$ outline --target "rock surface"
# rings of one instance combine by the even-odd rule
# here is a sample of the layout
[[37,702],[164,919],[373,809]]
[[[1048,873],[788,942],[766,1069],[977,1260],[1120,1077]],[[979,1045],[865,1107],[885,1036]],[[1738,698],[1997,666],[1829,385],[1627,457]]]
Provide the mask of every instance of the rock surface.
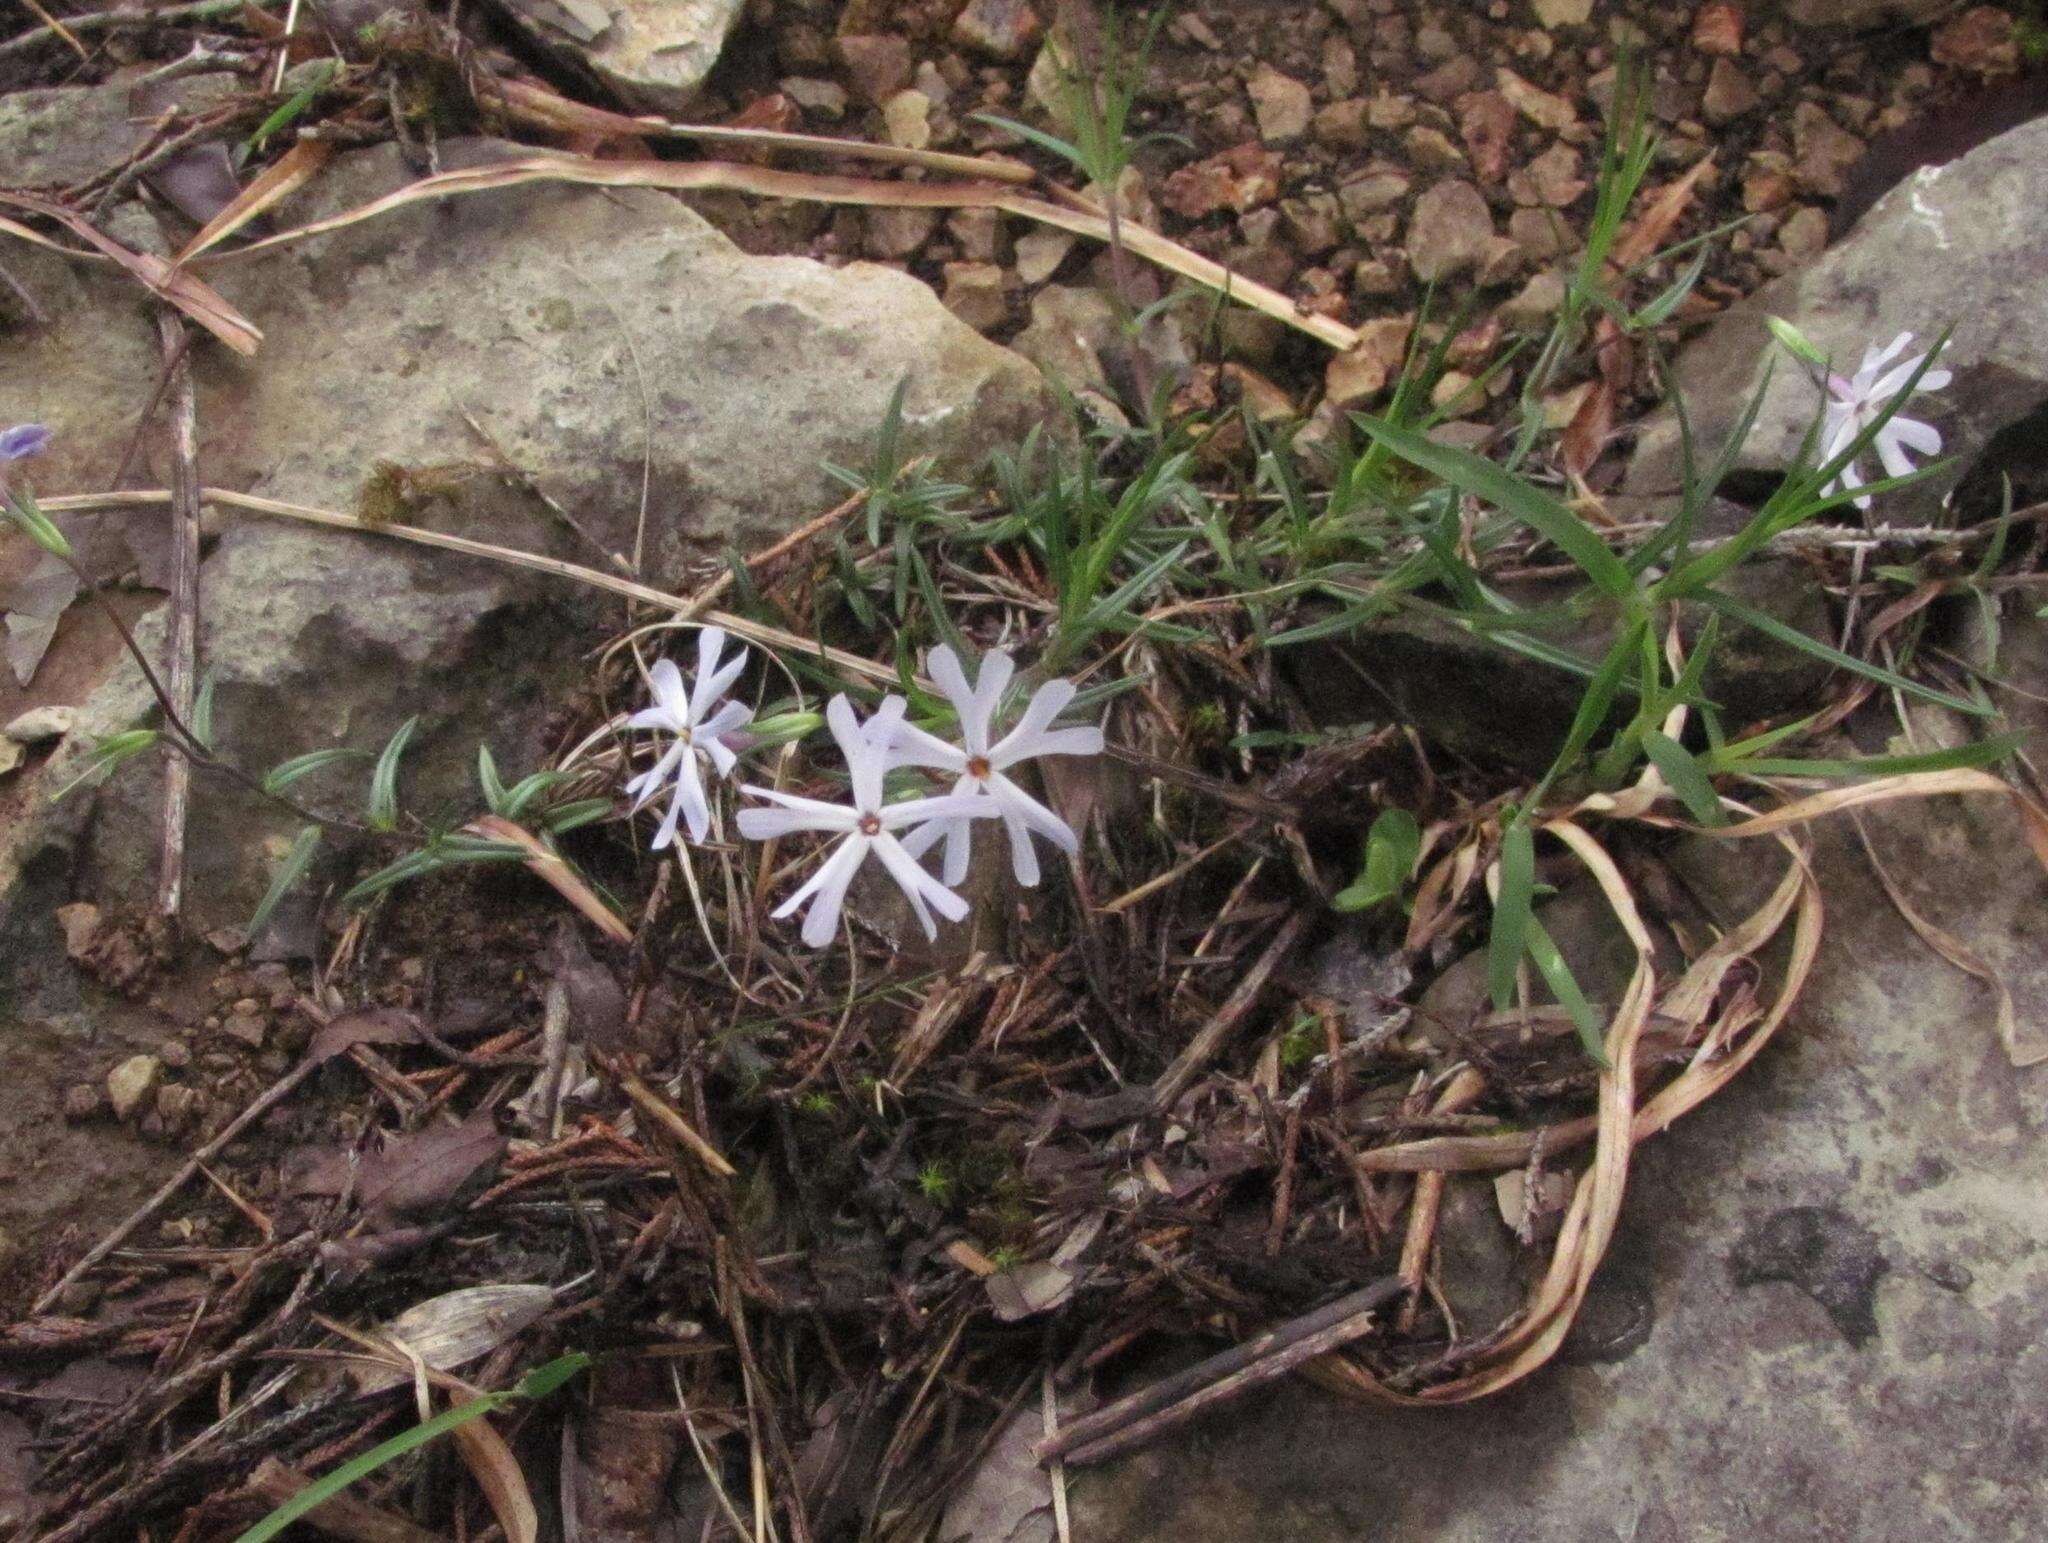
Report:
[[[1293,1385],[1073,1484],[1074,1534],[1107,1543],[1283,1537],[1308,1543],[1369,1538],[1396,1543],[1576,1543],[1596,1537],[1674,1543],[1713,1537],[1827,1540],[2020,1539],[2040,1534],[2039,1453],[2048,1437],[2048,1359],[2038,1329],[2048,1305],[2048,1199],[2037,1179],[2048,1150],[2048,1066],[2015,1071],[1997,1041],[1993,993],[1927,950],[1875,886],[1850,828],[1837,823],[1817,832],[1817,869],[1829,906],[1828,930],[1808,996],[1775,1044],[1718,1098],[1639,1151],[1617,1239],[1559,1360],[1499,1399],[1458,1410],[1417,1412],[1363,1408]],[[1869,823],[1888,870],[1929,918],[1989,950],[2028,1022],[2048,1009],[2042,938],[2048,891],[2004,806],[1978,799],[1893,806]],[[1773,880],[1773,862],[1727,844],[1700,843],[1677,852],[1673,866],[1724,925]]]
[[[370,511],[607,569],[642,541],[647,582],[689,589],[693,563],[782,534],[835,499],[821,462],[861,463],[900,380],[908,441],[959,473],[1057,408],[1036,369],[951,318],[926,286],[894,270],[746,257],[679,201],[663,194],[533,188],[415,207],[271,255],[210,270],[209,278],[267,334],[254,359],[226,359],[197,344],[202,477],[208,482],[326,508]],[[257,768],[326,744],[377,745],[407,716],[422,715],[403,783],[410,808],[468,807],[476,744],[487,739],[508,771],[534,765],[543,714],[581,681],[585,644],[625,619],[617,598],[490,563],[278,521],[222,516],[202,568],[202,665],[216,679],[215,733],[225,755]],[[141,720],[151,702],[125,664],[80,706],[75,733],[42,764],[9,775],[0,846],[0,1024],[10,1046],[10,1092],[0,1098],[0,1228],[33,1242],[41,1218],[129,1205],[162,1157],[99,1132],[55,1130],[64,1085],[99,1080],[114,1059],[153,1048],[163,1024],[143,1009],[89,995],[65,958],[55,909],[84,893],[119,915],[153,890],[159,779],[143,762],[96,793],[48,804],[96,736]],[[8,268],[52,320],[11,335],[0,355],[0,401],[56,429],[57,444],[33,469],[44,495],[107,487],[158,377],[155,329],[134,286],[33,248],[9,247]],[[198,932],[245,923],[293,822],[199,779],[188,836],[187,919]],[[351,208],[412,178],[395,148],[347,155],[279,214],[287,224]],[[132,568],[117,535],[148,554],[158,519],[65,516],[75,541]],[[359,768],[297,789],[315,802],[360,806],[364,776]],[[502,152],[457,142],[442,147],[450,167]],[[523,476],[508,476],[464,416],[472,415]],[[167,471],[153,437],[143,478],[161,485]],[[573,532],[525,485],[528,479],[576,523]],[[88,108],[91,92],[56,99],[64,112]],[[139,628],[146,648],[160,643],[155,617]]]
[[[205,359],[199,376],[202,468],[208,481],[320,507],[373,511],[604,567],[634,553],[645,480],[644,574],[657,585],[684,585],[686,563],[731,543],[747,549],[816,511],[829,489],[819,461],[859,462],[898,379],[909,380],[905,424],[924,445],[960,468],[1036,419],[1047,401],[1028,366],[954,322],[925,287],[893,271],[744,257],[672,197],[542,189],[402,212],[219,274],[219,286],[269,337],[254,361]],[[617,603],[489,565],[277,522],[230,522],[205,567],[202,651],[216,679],[216,723],[229,754],[257,767],[330,743],[375,744],[410,713],[423,710],[416,792],[430,801],[452,789],[480,734],[516,740],[542,682],[574,672],[550,647],[580,623],[620,615]],[[120,448],[104,426],[139,415],[154,374],[146,319],[131,295],[99,276],[66,272],[38,256],[22,273],[65,319],[0,359],[0,383],[56,429],[63,454],[41,479],[45,492],[102,484]],[[203,929],[243,921],[272,858],[256,835],[289,835],[273,815],[226,797],[201,796],[194,806],[192,920]],[[78,853],[98,898],[118,902],[146,892],[155,800],[150,778],[134,775],[110,783]],[[395,150],[354,155],[316,183],[303,217],[353,206],[409,176]],[[80,729],[99,733],[142,712],[139,681],[124,672],[82,712]],[[500,474],[466,414],[578,525],[566,532],[531,493]]]
[[674,113],[687,109],[717,60],[728,35],[744,9],[744,0],[512,0],[502,8],[537,44],[581,64],[636,105],[650,111]]
[[[2048,390],[2048,250],[2039,239],[2037,213],[2048,201],[2048,119],[2039,119],[1980,146],[1954,162],[1918,172],[1887,195],[1839,245],[1733,310],[1682,355],[1677,374],[1704,460],[1714,457],[1771,368],[1769,392],[1739,460],[1741,469],[1773,475],[1790,464],[1819,409],[1820,394],[1806,372],[1771,342],[1764,319],[1774,314],[1792,322],[1824,351],[1853,370],[1865,347],[1910,330],[1926,343],[1951,324],[1955,328],[1943,361],[1956,375],[1946,392],[1916,400],[1911,412],[1942,429],[1955,466],[1915,486],[1885,496],[1884,514],[1896,524],[1925,520],[1998,435],[2021,440],[2039,433]],[[1629,490],[1645,494],[1667,493],[1679,484],[1682,451],[1677,420],[1666,413],[1645,426],[1628,476]]]

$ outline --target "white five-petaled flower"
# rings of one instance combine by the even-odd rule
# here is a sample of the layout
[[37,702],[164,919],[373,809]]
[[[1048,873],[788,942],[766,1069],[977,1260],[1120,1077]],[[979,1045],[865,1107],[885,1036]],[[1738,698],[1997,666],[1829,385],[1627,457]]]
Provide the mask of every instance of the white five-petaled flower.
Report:
[[[1823,428],[1822,463],[1834,461],[1869,427],[1927,359],[1926,353],[1893,363],[1911,345],[1913,334],[1907,331],[1883,349],[1867,348],[1858,372],[1848,379],[1832,372],[1827,379],[1828,400]],[[1927,456],[1939,454],[1944,444],[1940,432],[1931,424],[1896,413],[1877,430],[1872,442],[1888,477],[1903,477],[1915,470],[1908,451]],[[1865,482],[1855,462],[1847,464],[1826,492],[1861,489]],[[1914,394],[1942,389],[1953,379],[1948,369],[1931,369],[1919,378]],[[1858,508],[1869,509],[1873,499],[1866,493],[1853,500]]]
[[843,837],[817,871],[772,914],[780,920],[810,902],[800,936],[808,946],[821,948],[833,938],[851,880],[869,854],[875,855],[908,899],[928,938],[937,937],[932,909],[956,923],[968,913],[968,903],[925,871],[895,834],[908,826],[950,819],[966,820],[996,812],[986,800],[952,794],[883,804],[884,782],[890,759],[888,747],[897,732],[906,706],[902,697],[888,696],[863,728],[844,694],[829,703],[826,719],[848,765],[852,803],[842,806],[748,784],[742,790],[780,807],[743,809],[737,818],[741,834],[752,840],[770,840],[800,831],[819,831]]
[[[1041,875],[1031,836],[1036,831],[1070,854],[1079,848],[1072,827],[1004,774],[1010,767],[1041,756],[1100,754],[1104,744],[1102,730],[1094,725],[1056,729],[1049,727],[1076,695],[1076,687],[1067,680],[1051,680],[1035,692],[1013,729],[996,739],[995,721],[1015,667],[1010,657],[999,649],[984,656],[978,680],[971,686],[953,649],[941,646],[930,653],[926,668],[957,713],[960,744],[951,744],[909,724],[898,724],[891,750],[891,765],[915,765],[953,774],[955,795],[987,798],[1008,829],[1014,872],[1021,886],[1036,886]],[[949,886],[959,884],[968,872],[972,831],[968,819],[955,815],[932,820],[903,843],[915,857],[943,838],[945,842],[944,877]]]
[[627,719],[628,728],[666,731],[676,738],[651,768],[628,781],[624,790],[639,809],[657,795],[671,778],[674,782],[674,797],[651,845],[658,851],[675,840],[679,823],[686,821],[691,842],[702,843],[710,828],[711,811],[703,780],[702,763],[708,760],[718,776],[729,776],[736,762],[734,751],[720,739],[750,721],[753,710],[738,702],[721,701],[746,665],[748,651],[741,646],[721,668],[720,658],[728,638],[722,629],[706,628],[699,632],[697,667],[693,684],[687,690],[678,667],[666,658],[656,661],[649,673],[654,704]]

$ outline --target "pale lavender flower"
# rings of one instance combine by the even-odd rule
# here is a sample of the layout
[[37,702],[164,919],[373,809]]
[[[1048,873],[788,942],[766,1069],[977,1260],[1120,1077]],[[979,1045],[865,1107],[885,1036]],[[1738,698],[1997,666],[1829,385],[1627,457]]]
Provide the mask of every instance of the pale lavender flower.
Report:
[[778,920],[809,904],[800,936],[809,947],[822,947],[833,938],[852,878],[870,854],[878,858],[909,901],[928,938],[937,937],[932,910],[955,922],[967,916],[968,903],[925,871],[894,834],[907,826],[951,818],[969,819],[996,812],[990,802],[969,796],[938,796],[884,804],[884,779],[889,766],[888,745],[899,727],[906,704],[901,697],[888,696],[863,728],[844,694],[829,703],[826,721],[847,763],[851,787],[851,804],[838,805],[748,784],[741,790],[780,807],[743,809],[737,817],[741,834],[752,840],[770,840],[804,830],[835,834],[842,838],[818,870],[772,914]]
[[722,738],[751,721],[752,708],[723,699],[747,663],[748,651],[742,646],[721,666],[727,636],[722,629],[704,628],[698,635],[698,659],[694,682],[687,689],[680,671],[670,659],[659,659],[648,672],[654,704],[627,719],[628,728],[664,731],[676,737],[651,768],[625,783],[625,793],[636,797],[635,810],[652,800],[672,778],[675,785],[671,803],[651,845],[656,851],[671,845],[685,820],[691,842],[702,843],[710,829],[711,813],[702,771],[705,761],[719,777],[729,776],[737,762],[734,751]]
[[53,436],[51,430],[39,424],[22,424],[0,430],[0,463],[17,461],[39,454],[47,448]]
[[[1867,348],[1858,371],[1852,378],[1830,373],[1826,382],[1829,395],[1824,418],[1821,455],[1824,465],[1844,453],[1904,388],[1929,355],[1923,354],[1893,364],[1912,342],[1913,333],[1900,333],[1885,349]],[[1915,469],[1908,451],[1927,456],[1939,454],[1944,444],[1940,432],[1931,424],[1896,413],[1879,428],[1872,442],[1888,478],[1905,477]],[[1947,369],[1931,369],[1917,381],[1915,394],[1939,390],[1951,383],[1952,373]],[[1864,478],[1853,461],[1825,491],[1856,490],[1864,486]],[[1855,506],[1866,510],[1873,503],[1870,494],[1855,497]]]
[[[1022,762],[1044,756],[1099,754],[1105,745],[1101,728],[1092,725],[1055,729],[1049,727],[1076,695],[1076,686],[1061,678],[1039,687],[1011,731],[997,739],[994,725],[1015,666],[1007,654],[997,649],[984,656],[978,679],[971,687],[953,649],[941,646],[928,655],[927,670],[957,714],[960,742],[957,746],[906,723],[898,727],[891,748],[891,764],[921,766],[954,775],[953,794],[988,798],[1008,831],[1014,873],[1021,886],[1037,885],[1041,874],[1032,839],[1034,832],[1069,854],[1079,849],[1072,827],[1004,773]],[[959,885],[968,873],[972,829],[967,819],[954,816],[936,820],[907,837],[904,845],[915,857],[943,838],[945,842],[944,877],[948,885]]]

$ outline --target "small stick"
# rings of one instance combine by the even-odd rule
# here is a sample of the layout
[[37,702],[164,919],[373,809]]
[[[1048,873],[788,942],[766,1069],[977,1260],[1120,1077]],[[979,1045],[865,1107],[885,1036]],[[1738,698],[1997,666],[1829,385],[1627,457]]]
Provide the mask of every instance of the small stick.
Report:
[[1278,1326],[1076,1420],[1034,1446],[1033,1455],[1041,1464],[1059,1457],[1076,1464],[1095,1462],[1116,1454],[1250,1388],[1290,1372],[1304,1362],[1370,1332],[1374,1313],[1402,1291],[1403,1282],[1395,1275],[1351,1293],[1312,1312]]
[[1156,1113],[1171,1107],[1222,1048],[1227,1039],[1253,1007],[1271,975],[1291,951],[1309,919],[1307,911],[1297,910],[1283,923],[1262,955],[1237,985],[1228,998],[1154,1084],[1151,1102]]
[[66,33],[78,34],[103,30],[122,25],[137,25],[145,22],[157,24],[225,15],[241,10],[246,0],[193,0],[189,3],[158,8],[146,14],[126,8],[66,17],[64,28],[51,24],[33,28],[0,44],[0,58],[25,51],[46,40]]
[[[196,400],[185,325],[173,311],[166,309],[158,315],[159,338],[168,376],[173,459],[170,537],[174,564],[170,622],[167,631],[167,688],[178,718],[190,723],[196,695],[201,510],[197,456]],[[171,756],[165,763],[158,906],[161,915],[176,918],[181,908],[192,763],[182,756]]]
[[716,1175],[726,1178],[737,1178],[737,1170],[671,1106],[637,1076],[615,1065],[605,1068],[613,1072],[621,1088],[633,1103],[670,1133]]
[[83,1256],[33,1304],[32,1315],[47,1313],[70,1286],[103,1260],[167,1202],[210,1161],[247,1128],[289,1094],[321,1063],[307,1060],[286,1073],[215,1138],[191,1156],[179,1171],[124,1221]]

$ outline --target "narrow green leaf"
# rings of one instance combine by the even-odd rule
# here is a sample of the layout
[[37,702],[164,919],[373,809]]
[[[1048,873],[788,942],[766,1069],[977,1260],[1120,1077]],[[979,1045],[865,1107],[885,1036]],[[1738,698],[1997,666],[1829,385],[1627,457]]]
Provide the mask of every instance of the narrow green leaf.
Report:
[[1830,366],[1828,358],[1818,347],[1790,322],[1774,315],[1765,317],[1765,323],[1774,338],[1789,352],[1803,361],[1821,370],[1828,370]]
[[1088,173],[1087,157],[1074,145],[1051,134],[1014,119],[990,113],[976,112],[971,117],[1014,134],[1032,144],[1066,161],[1084,174]]
[[387,831],[394,829],[397,822],[397,778],[401,757],[418,724],[416,715],[409,718],[395,731],[379,756],[372,776],[367,806],[369,821],[374,828]]
[[131,730],[108,736],[100,740],[89,753],[86,764],[79,774],[51,795],[51,802],[57,802],[88,781],[103,775],[110,775],[119,765],[147,751],[157,743],[158,733],[152,730]]
[[285,896],[306,872],[316,854],[321,838],[321,829],[315,825],[308,825],[302,829],[294,840],[248,924],[247,930],[252,938],[261,932]]
[[450,1431],[498,1409],[511,1395],[488,1394],[464,1404],[458,1405],[375,1446],[307,1486],[237,1538],[235,1543],[267,1543],[297,1521],[359,1480],[391,1462],[414,1451]]
[[514,1393],[521,1398],[531,1400],[546,1397],[593,1364],[593,1356],[583,1352],[572,1352],[540,1366],[528,1373],[516,1386]]
[[25,488],[14,492],[4,506],[6,513],[38,546],[61,558],[70,559],[73,549],[58,527],[43,514],[33,497]]
[[2020,735],[2006,735],[1938,751],[1841,759],[1819,758],[1728,758],[1727,768],[1755,776],[1805,777],[1840,780],[1978,768],[1994,764],[2013,754],[2024,742]]
[[1655,729],[1646,729],[1642,735],[1643,746],[1650,759],[1678,797],[1701,824],[1715,826],[1726,824],[1727,818],[1706,772],[1696,758],[1675,740]]
[[496,811],[505,818],[516,821],[521,819],[537,797],[570,779],[569,774],[556,770],[543,770],[527,775],[504,794],[503,807]]
[[367,758],[367,752],[349,747],[331,747],[306,753],[279,764],[262,779],[261,786],[265,792],[273,794],[281,793],[303,778],[327,767],[349,759]]
[[1604,1068],[1608,1063],[1601,1037],[1603,1019],[1587,1000],[1567,962],[1545,928],[1532,916],[1528,922],[1528,947],[1529,953],[1545,983],[1573,1020],[1582,1044],[1591,1058]]
[[547,811],[543,818],[546,829],[553,834],[563,834],[605,818],[613,809],[611,800],[604,798],[593,798],[567,803]]
[[1635,588],[1631,574],[1609,548],[1573,511],[1531,483],[1472,453],[1432,441],[1424,435],[1366,415],[1353,414],[1354,422],[1377,442],[1386,445],[1395,454],[1529,526],[1550,541],[1583,570],[1591,582],[1618,600],[1633,596]]
[[1987,716],[1990,712],[1980,704],[1935,689],[1841,651],[1719,591],[1705,590],[1692,597],[1731,619],[1839,668],[1879,682],[1887,687],[1970,716]]
[[1488,955],[1488,977],[1490,993],[1497,1009],[1505,1011],[1515,1003],[1518,966],[1526,950],[1530,926],[1533,922],[1532,901],[1534,886],[1534,844],[1532,830],[1518,817],[1504,829],[1499,857],[1499,890],[1495,903]]
[[506,790],[489,746],[479,743],[477,765],[479,783],[489,811],[502,816]]

